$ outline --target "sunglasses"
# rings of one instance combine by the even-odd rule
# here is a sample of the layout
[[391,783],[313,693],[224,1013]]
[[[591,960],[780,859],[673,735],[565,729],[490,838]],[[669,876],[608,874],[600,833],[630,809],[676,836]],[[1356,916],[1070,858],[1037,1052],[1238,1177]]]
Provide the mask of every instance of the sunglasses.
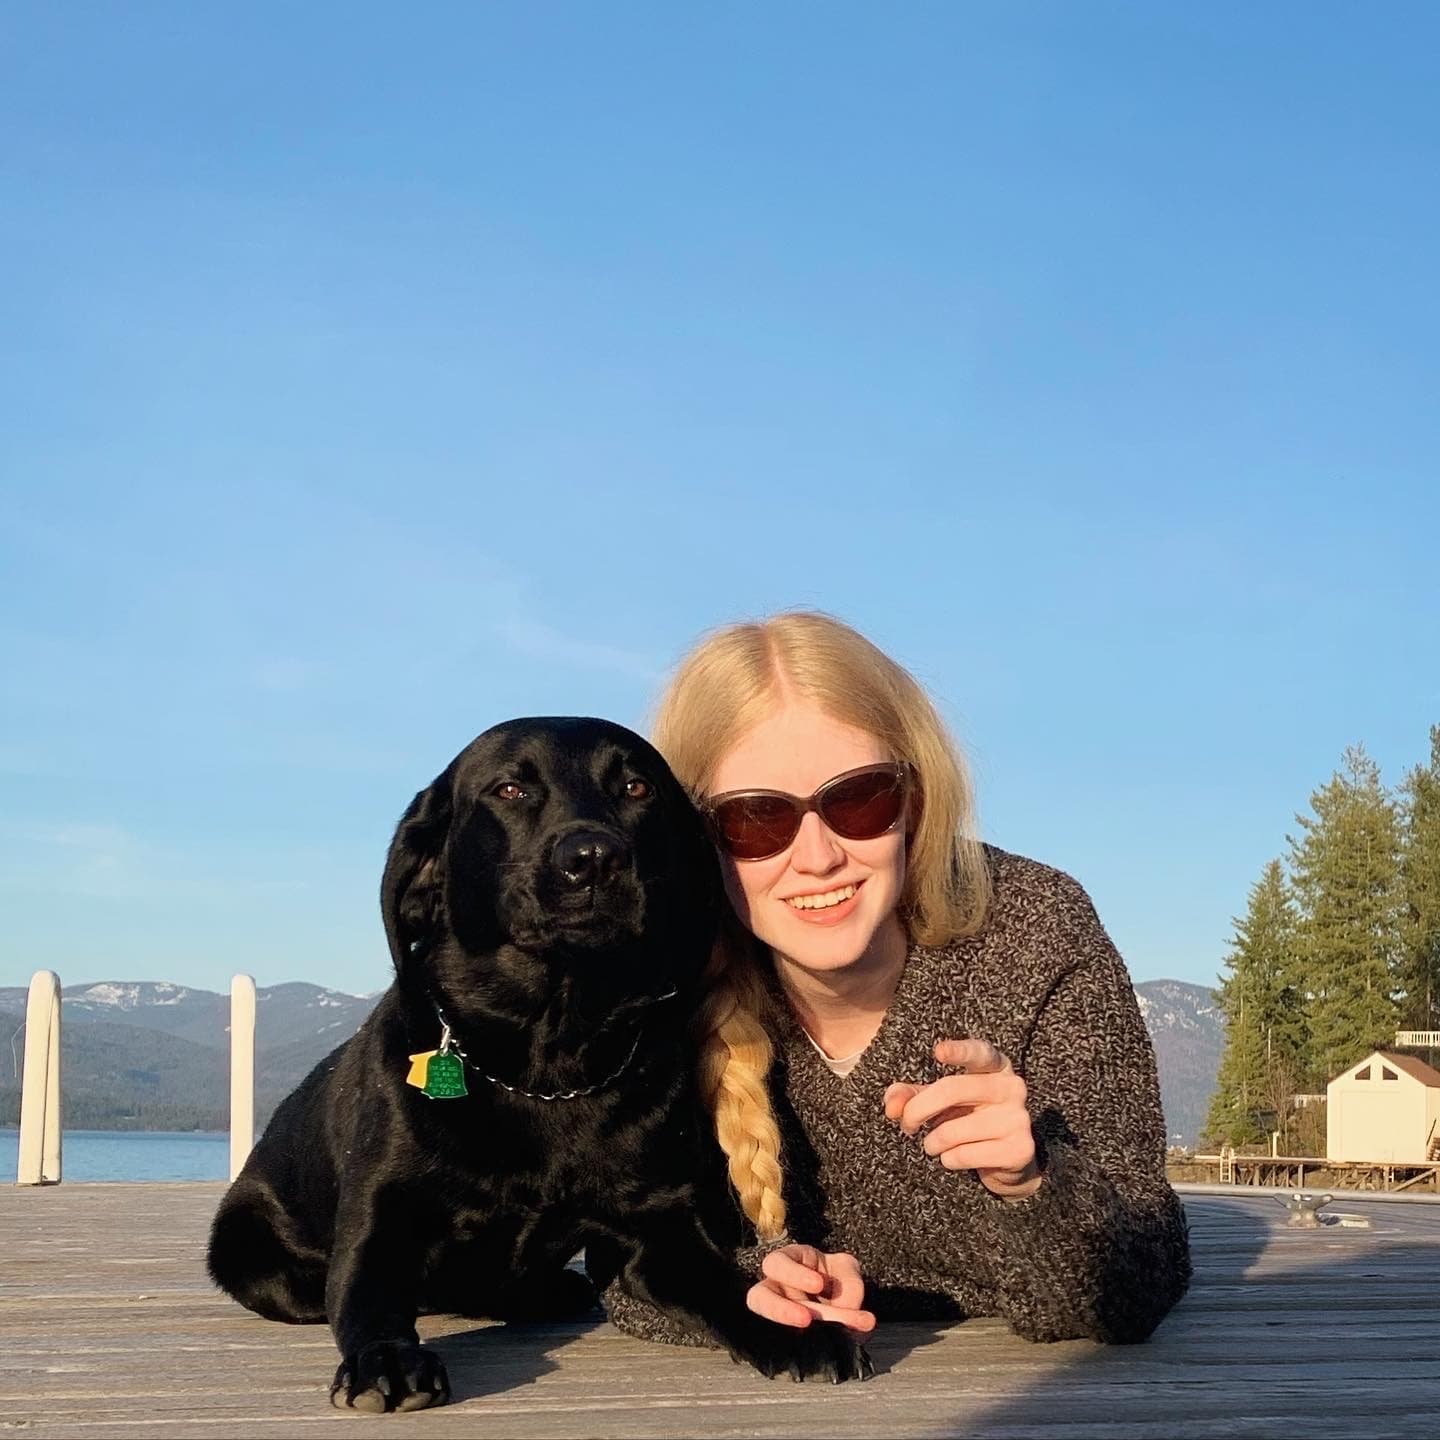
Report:
[[904,814],[912,771],[906,762],[888,762],[861,767],[836,775],[804,799],[783,791],[756,789],[726,792],[709,797],[700,806],[718,846],[736,860],[763,860],[781,853],[793,842],[807,813],[815,811],[827,827],[844,839],[865,840],[875,838],[894,828]]

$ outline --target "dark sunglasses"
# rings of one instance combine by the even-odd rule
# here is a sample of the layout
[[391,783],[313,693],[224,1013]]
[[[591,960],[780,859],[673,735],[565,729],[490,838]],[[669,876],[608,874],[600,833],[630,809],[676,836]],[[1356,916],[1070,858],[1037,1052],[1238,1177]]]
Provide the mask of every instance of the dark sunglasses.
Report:
[[802,798],[782,791],[757,789],[726,792],[709,797],[700,806],[708,821],[717,845],[736,860],[762,860],[781,853],[795,840],[805,815],[813,810],[830,829],[847,840],[872,840],[892,829],[904,815],[912,768],[906,762],[885,762],[846,771],[821,785],[811,796]]

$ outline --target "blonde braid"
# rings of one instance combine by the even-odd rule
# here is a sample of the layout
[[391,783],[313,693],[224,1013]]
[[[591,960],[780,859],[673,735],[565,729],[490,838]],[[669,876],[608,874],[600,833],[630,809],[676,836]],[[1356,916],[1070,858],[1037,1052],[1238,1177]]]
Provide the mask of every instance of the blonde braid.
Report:
[[726,938],[717,943],[707,975],[708,991],[700,1013],[701,1036],[699,1070],[702,1095],[713,1116],[718,1140],[727,1157],[729,1174],[744,1211],[764,1242],[780,1238],[785,1232],[785,1206],[781,1190],[780,1133],[771,1108],[766,1082],[773,1051],[762,1017],[769,1001],[754,965],[734,952],[734,941]]

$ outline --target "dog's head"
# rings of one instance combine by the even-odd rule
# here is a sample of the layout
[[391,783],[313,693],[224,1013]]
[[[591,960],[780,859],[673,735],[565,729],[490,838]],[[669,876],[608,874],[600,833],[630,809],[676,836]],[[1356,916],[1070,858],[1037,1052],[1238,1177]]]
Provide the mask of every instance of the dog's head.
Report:
[[441,971],[447,988],[483,984],[497,955],[527,957],[537,968],[608,966],[616,995],[694,979],[706,957],[722,900],[717,859],[697,811],[659,753],[641,737],[616,724],[587,717],[513,719],[480,735],[409,805],[391,844],[382,884],[382,910],[391,951],[401,980],[422,955],[429,972]]

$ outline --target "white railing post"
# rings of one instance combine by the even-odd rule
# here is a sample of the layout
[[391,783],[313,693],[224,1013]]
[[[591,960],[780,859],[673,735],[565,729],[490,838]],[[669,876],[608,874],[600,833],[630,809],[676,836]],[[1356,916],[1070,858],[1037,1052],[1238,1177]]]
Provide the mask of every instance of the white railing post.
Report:
[[230,1179],[236,1178],[249,1155],[254,1143],[254,1082],[256,987],[251,975],[237,974],[232,977],[230,1039]]
[[35,972],[30,983],[27,1001],[17,1180],[18,1185],[59,1184],[62,1174],[61,1094],[60,1087],[61,990],[58,975],[49,970]]

